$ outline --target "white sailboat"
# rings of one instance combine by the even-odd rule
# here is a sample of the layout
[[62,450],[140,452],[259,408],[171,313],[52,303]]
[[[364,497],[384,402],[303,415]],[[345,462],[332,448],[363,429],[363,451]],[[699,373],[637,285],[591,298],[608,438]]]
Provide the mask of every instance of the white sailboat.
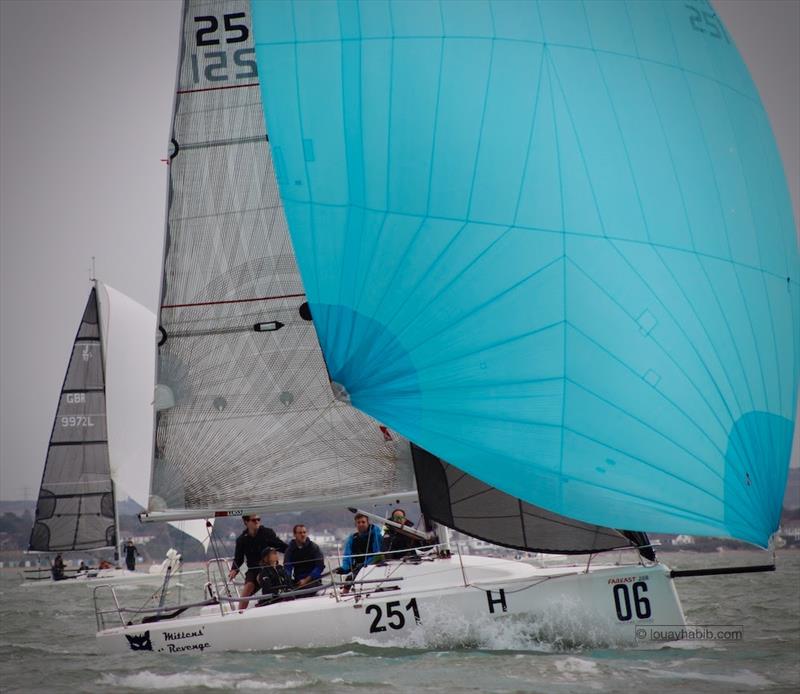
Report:
[[[119,534],[119,489],[139,503],[146,501],[148,478],[142,474],[142,462],[149,457],[146,444],[152,430],[152,389],[146,384],[154,362],[154,345],[146,336],[155,333],[155,314],[106,284],[94,281],[71,352],[48,449],[28,551],[52,556],[113,550],[114,562],[105,561],[85,569],[45,567],[24,572],[26,586],[112,584],[135,582],[162,582],[167,571],[174,573],[180,569],[180,557],[173,549],[165,561],[144,571],[123,569],[119,564],[123,540]],[[203,521],[187,521],[176,526],[207,545],[208,535]]]
[[[333,645],[363,639],[425,645],[448,633],[470,634],[514,619],[571,640],[633,643],[654,626],[685,624],[673,578],[728,570],[672,571],[656,560],[645,534],[621,528],[733,536],[765,546],[777,523],[790,447],[800,349],[796,341],[798,255],[780,201],[760,184],[780,171],[751,147],[770,135],[751,108],[758,96],[733,110],[717,93],[727,79],[750,94],[737,53],[712,13],[705,32],[677,3],[623,3],[617,6],[570,3],[313,3],[186,0],[172,131],[156,390],[155,450],[147,521],[168,521],[335,505],[364,507],[418,499],[425,517],[440,524],[441,542],[400,559],[387,555],[344,581],[331,571],[320,593],[285,593],[280,601],[240,611],[223,560],[210,564],[207,593],[194,603],[141,610],[114,605],[98,609],[98,646],[108,652],[180,654],[235,649]],[[445,527],[521,551],[588,556],[581,562],[542,567],[509,560],[463,555],[447,541]],[[750,188],[752,216],[775,209],[775,217],[737,226],[726,217],[727,195]],[[757,268],[720,242],[726,223],[765,251]],[[617,564],[608,551],[628,548],[633,563]],[[724,143],[708,130],[727,116]],[[736,146],[749,166],[729,166]],[[768,177],[749,171],[764,160]]]
[[[278,187],[280,161],[265,131],[247,1],[185,2],[173,128],[156,399],[156,442],[148,522],[318,507],[386,504],[418,497],[428,518],[502,544],[533,550],[586,553],[646,544],[646,537],[568,519],[525,503],[451,467],[350,405],[346,393],[331,384],[295,260]],[[340,581],[329,579],[318,595],[238,611],[236,589],[226,583],[219,565],[209,568],[210,598],[172,610],[159,605],[151,610],[99,609],[98,638],[102,650],[168,653],[339,644],[361,638],[385,640],[419,639],[426,628],[453,622],[478,626],[486,620],[561,615],[556,631],[567,627],[578,640],[592,633],[609,642],[632,642],[641,624],[684,624],[684,618],[668,568],[635,554],[631,564],[622,566],[597,560],[570,566],[538,568],[526,563],[459,554],[445,541],[408,558],[392,559],[363,568],[345,592]],[[484,519],[470,528],[476,501]],[[214,56],[204,46],[223,46]]]

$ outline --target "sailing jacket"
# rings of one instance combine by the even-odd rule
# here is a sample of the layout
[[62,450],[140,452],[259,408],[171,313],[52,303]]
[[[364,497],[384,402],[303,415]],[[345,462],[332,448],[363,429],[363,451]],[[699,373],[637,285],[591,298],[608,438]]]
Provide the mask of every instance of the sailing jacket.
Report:
[[246,558],[248,569],[255,569],[259,567],[263,550],[268,547],[273,547],[283,553],[287,550],[287,544],[277,536],[273,529],[264,526],[260,526],[254,537],[250,536],[246,530],[237,538],[232,568],[239,570]]
[[[404,534],[391,526],[386,526],[382,544],[382,551],[389,553],[386,559],[397,559],[407,555],[413,554],[413,548],[423,546],[423,541]],[[413,528],[413,524],[407,519],[405,519],[404,525]]]
[[287,591],[292,589],[292,582],[284,567],[279,564],[275,566],[268,566],[262,567],[258,576],[258,582],[261,587],[263,594],[278,594],[276,593]]
[[284,567],[295,582],[307,577],[314,581],[320,577],[324,569],[323,553],[317,544],[309,539],[301,546],[292,538],[284,555]]
[[[360,536],[358,532],[353,533],[347,540],[344,550],[344,555],[341,568],[345,571],[352,571],[361,567],[361,566],[376,563],[379,557],[374,554],[381,551],[382,538],[380,529],[371,523],[366,534]],[[372,556],[358,556],[356,555],[372,554]]]
[[141,555],[135,545],[126,545],[122,548],[125,554],[125,558],[126,564],[131,565],[135,565],[135,557],[137,554],[140,558]]

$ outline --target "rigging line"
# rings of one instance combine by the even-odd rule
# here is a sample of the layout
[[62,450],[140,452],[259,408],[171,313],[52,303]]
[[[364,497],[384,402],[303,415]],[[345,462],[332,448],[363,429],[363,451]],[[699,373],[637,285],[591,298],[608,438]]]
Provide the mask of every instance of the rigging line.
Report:
[[177,90],[176,94],[186,94],[204,92],[226,90],[255,87],[261,86],[258,83],[247,83],[249,84],[233,85],[193,89]]
[[250,298],[245,299],[225,300],[199,302],[179,304],[166,304],[159,307],[162,309],[185,308],[204,306],[235,304],[263,301],[275,300],[304,297],[306,293],[297,293],[291,294]]

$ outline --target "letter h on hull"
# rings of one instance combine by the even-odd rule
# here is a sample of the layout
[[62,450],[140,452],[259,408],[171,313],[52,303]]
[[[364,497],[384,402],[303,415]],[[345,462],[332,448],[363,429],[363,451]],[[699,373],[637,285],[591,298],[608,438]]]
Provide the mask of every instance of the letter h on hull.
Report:
[[504,589],[499,589],[499,597],[493,597],[493,591],[487,590],[486,592],[489,610],[491,614],[495,614],[495,606],[500,605],[503,612],[507,612],[507,604]]

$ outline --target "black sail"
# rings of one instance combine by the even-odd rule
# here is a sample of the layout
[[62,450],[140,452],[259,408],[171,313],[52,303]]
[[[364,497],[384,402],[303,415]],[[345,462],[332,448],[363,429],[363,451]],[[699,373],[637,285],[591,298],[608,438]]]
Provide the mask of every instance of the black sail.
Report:
[[636,533],[588,524],[536,507],[486,484],[413,444],[411,448],[417,482],[420,505],[425,517],[471,536],[502,546],[533,552],[568,554],[582,554],[621,548],[639,547],[643,556],[654,559],[654,554],[644,533]]
[[104,363],[96,288],[92,288],[72,350],[53,426],[37,503],[35,522],[30,536],[29,551],[61,552],[115,547],[116,541],[114,491],[110,472],[106,418],[106,400]]

